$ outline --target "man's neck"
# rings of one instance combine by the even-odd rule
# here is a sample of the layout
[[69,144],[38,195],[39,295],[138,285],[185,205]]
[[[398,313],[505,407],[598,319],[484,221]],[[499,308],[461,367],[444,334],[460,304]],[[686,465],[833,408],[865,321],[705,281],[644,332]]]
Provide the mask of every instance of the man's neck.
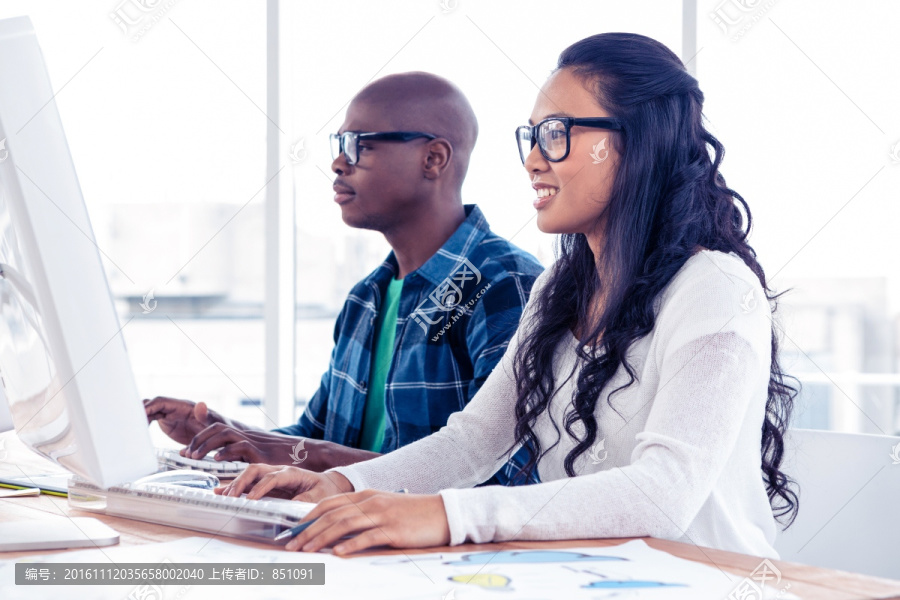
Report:
[[423,213],[416,218],[404,222],[403,226],[383,234],[393,249],[399,268],[397,278],[403,278],[420,267],[438,251],[454,233],[466,218],[465,210],[461,204],[447,204],[438,210]]

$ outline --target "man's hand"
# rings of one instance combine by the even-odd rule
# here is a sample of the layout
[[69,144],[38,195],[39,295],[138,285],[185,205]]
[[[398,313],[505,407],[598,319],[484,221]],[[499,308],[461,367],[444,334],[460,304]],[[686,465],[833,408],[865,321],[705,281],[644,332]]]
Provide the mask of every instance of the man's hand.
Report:
[[181,452],[183,456],[195,459],[202,459],[211,451],[221,448],[213,458],[222,461],[241,461],[251,463],[263,463],[269,465],[288,465],[303,464],[309,466],[319,464],[323,457],[314,456],[316,440],[263,431],[249,430],[240,430],[219,421],[207,427],[195,435]]
[[181,452],[183,456],[194,459],[203,459],[209,452],[222,448],[214,456],[215,460],[226,461],[239,461],[272,465],[298,465],[309,471],[322,472],[334,467],[352,464],[377,457],[379,454],[365,450],[347,447],[332,442],[252,429],[242,429],[231,426],[227,421],[223,423],[214,423],[196,435]]
[[251,464],[235,479],[229,484],[214,489],[216,494],[235,497],[240,497],[242,493],[247,492],[247,498],[257,500],[267,495],[307,502],[316,502],[330,496],[353,491],[353,485],[343,476],[336,472],[324,473],[317,473],[290,466],[281,467],[264,464]]
[[145,410],[149,423],[157,421],[162,431],[174,440],[182,444],[188,444],[199,433],[214,423],[221,423],[227,421],[216,412],[208,409],[207,405],[202,402],[196,403],[186,400],[182,400],[165,397],[157,397],[150,400],[144,399]]

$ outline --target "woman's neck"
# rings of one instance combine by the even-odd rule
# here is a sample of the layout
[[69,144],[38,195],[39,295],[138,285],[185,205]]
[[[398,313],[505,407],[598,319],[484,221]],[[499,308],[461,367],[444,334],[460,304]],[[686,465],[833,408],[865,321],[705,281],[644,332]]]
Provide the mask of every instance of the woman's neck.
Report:
[[599,333],[596,340],[592,340],[586,339],[593,331],[600,321],[605,305],[604,299],[601,289],[597,289],[592,297],[587,310],[587,317],[576,323],[572,332],[575,337],[581,342],[586,344],[599,343],[600,339]]

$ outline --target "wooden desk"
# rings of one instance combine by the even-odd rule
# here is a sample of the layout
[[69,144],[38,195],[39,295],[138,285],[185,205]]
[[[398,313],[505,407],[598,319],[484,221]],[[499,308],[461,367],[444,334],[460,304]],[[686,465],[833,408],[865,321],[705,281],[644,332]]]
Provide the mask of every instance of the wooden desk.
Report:
[[[762,558],[652,538],[616,538],[533,542],[523,541],[488,544],[468,544],[450,547],[399,550],[391,549],[367,550],[356,555],[418,554],[439,551],[494,551],[502,549],[559,549],[583,546],[598,547],[615,546],[633,539],[642,539],[653,548],[735,574],[740,578],[748,576],[761,562]],[[780,561],[772,561],[782,573],[782,584],[791,583],[790,592],[804,599],[827,600],[878,599],[900,598],[900,581],[886,579]],[[191,536],[210,537],[197,532],[70,509],[65,498],[43,495],[38,497],[0,499],[0,521],[38,520],[49,515],[92,516],[106,523],[119,532],[122,546],[171,541]],[[0,461],[0,474],[11,476],[22,474],[14,465],[18,464],[29,474],[51,470],[50,463],[26,449],[15,437],[9,434],[0,434],[9,455],[5,461]],[[48,551],[28,552],[0,552],[0,560],[53,553]],[[220,538],[232,543],[271,550],[272,546],[227,538]]]

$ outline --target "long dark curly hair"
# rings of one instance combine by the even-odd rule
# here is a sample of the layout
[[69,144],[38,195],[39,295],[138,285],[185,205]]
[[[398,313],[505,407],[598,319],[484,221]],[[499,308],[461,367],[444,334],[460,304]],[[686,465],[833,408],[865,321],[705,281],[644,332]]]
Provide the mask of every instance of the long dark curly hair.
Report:
[[[542,450],[532,428],[558,389],[552,369],[554,351],[570,329],[580,324],[585,330],[585,340],[600,340],[588,350],[578,345],[581,363],[573,412],[568,414],[563,427],[577,441],[573,426],[580,420],[586,433],[564,460],[566,474],[574,476],[574,461],[593,446],[599,431],[594,412],[601,392],[622,365],[631,380],[611,393],[619,392],[637,380],[625,356],[630,346],[653,330],[655,322],[654,302],[680,268],[699,247],[738,255],[757,276],[774,312],[779,295],[768,288],[763,270],[747,240],[752,221],[747,202],[727,185],[719,170],[725,149],[702,123],[703,94],[678,57],[660,42],[637,34],[605,33],[585,38],[562,51],[556,69],[569,69],[593,91],[599,104],[624,122],[624,130],[609,136],[621,156],[605,214],[604,245],[599,254],[602,264],[597,264],[584,233],[559,235],[556,264],[535,306],[533,326],[522,338],[513,366],[517,387],[515,442],[528,448],[530,459],[520,476],[535,470]],[[796,484],[780,469],[784,452],[784,438],[800,383],[782,371],[778,356],[779,341],[773,324],[768,395],[761,435],[761,469],[773,514],[789,526],[796,516],[800,500],[792,489]],[[602,292],[605,304],[599,317],[591,318],[593,298]],[[785,379],[795,380],[797,387],[786,384]]]

